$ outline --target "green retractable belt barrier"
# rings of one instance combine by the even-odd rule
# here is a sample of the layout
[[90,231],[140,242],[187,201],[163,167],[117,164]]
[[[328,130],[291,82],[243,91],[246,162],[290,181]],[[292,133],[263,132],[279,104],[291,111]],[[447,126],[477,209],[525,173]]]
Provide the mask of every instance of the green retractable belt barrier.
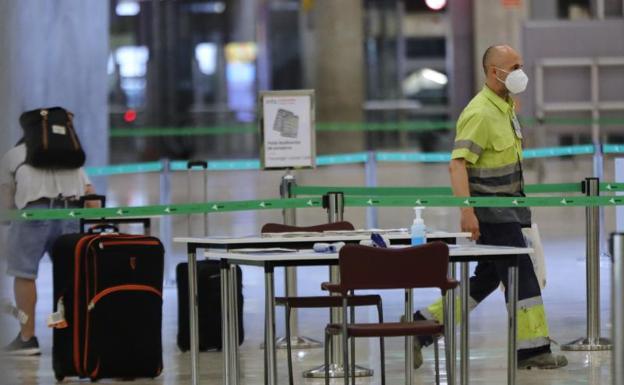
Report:
[[[425,153],[409,152],[380,152],[372,152],[375,160],[380,163],[445,163],[450,161],[450,153],[446,152]],[[98,176],[128,174],[147,172],[156,172],[163,171],[163,162],[148,162],[146,163],[126,164],[98,167],[86,167],[87,175]],[[594,154],[596,148],[592,145],[574,146],[527,149],[523,151],[525,159],[543,158],[565,156],[588,155]],[[233,160],[208,160],[208,170],[215,171],[254,170],[260,169],[260,161],[256,159],[237,159]],[[367,152],[327,155],[319,155],[316,159],[317,166],[326,166],[365,163],[370,160]],[[181,160],[170,161],[170,171],[181,171],[186,170],[187,161]],[[605,153],[624,153],[624,145],[603,145]]]
[[[316,131],[323,132],[398,132],[402,131],[411,132],[424,132],[455,129],[456,121],[418,120],[413,121],[385,122],[316,122]],[[117,138],[140,137],[194,136],[205,136],[235,134],[257,134],[259,130],[256,124],[235,124],[224,126],[198,127],[150,127],[110,128],[110,137]],[[550,125],[583,126],[590,126],[595,123],[604,126],[624,126],[624,119],[618,118],[579,119],[575,118],[553,117],[541,119],[526,117],[520,117],[521,124],[526,127]]]
[[[290,199],[256,200],[226,202],[228,201],[186,204],[133,207],[79,209],[53,209],[15,210],[2,213],[2,219],[21,220],[36,220],[118,218],[197,214],[206,212],[211,213],[229,212],[234,211],[321,207],[321,198],[295,198]],[[615,206],[624,204],[624,196],[574,197],[534,197],[520,198],[498,197],[471,197],[467,198],[453,197],[399,196],[386,197],[372,196],[368,197],[349,196],[345,197],[345,206],[354,207],[410,207],[414,206],[437,207],[572,207],[595,206]]]
[[[346,195],[359,196],[414,196],[418,195],[427,196],[452,196],[452,188],[443,186],[431,187],[364,187],[342,186],[295,186],[291,189],[293,194],[299,196],[310,196],[323,195],[329,192],[342,192]],[[525,193],[530,194],[567,193],[582,193],[582,183],[576,183],[531,184],[525,186]],[[604,182],[599,184],[602,192],[617,192],[624,191],[624,183],[618,183]]]
[[145,163],[140,163],[120,165],[115,165],[100,167],[86,167],[86,173],[91,176],[117,175],[124,174],[142,173],[155,172],[159,172],[163,170],[162,163],[160,162],[149,162]]
[[624,152],[624,144],[604,144],[603,147],[603,153],[606,154],[623,154]]
[[83,209],[79,208],[69,209],[47,209],[15,210],[3,212],[2,219],[48,220],[90,218],[88,219],[108,218],[149,217],[169,215],[185,215],[202,213],[206,212],[211,213],[258,210],[315,207],[321,206],[321,198],[296,198],[292,199],[253,200],[245,201],[225,201],[169,205],[161,205],[134,207],[100,208]]

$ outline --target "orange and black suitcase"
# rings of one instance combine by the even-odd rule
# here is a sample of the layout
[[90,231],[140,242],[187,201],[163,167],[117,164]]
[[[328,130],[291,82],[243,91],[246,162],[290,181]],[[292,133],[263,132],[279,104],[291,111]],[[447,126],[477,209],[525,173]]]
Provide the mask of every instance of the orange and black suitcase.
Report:
[[53,249],[54,313],[49,321],[54,328],[53,337],[53,368],[58,381],[68,376],[75,376],[97,380],[101,378],[121,378],[158,377],[162,370],[162,289],[164,264],[164,248],[157,238],[140,235],[129,235],[114,233],[64,234],[55,243]]

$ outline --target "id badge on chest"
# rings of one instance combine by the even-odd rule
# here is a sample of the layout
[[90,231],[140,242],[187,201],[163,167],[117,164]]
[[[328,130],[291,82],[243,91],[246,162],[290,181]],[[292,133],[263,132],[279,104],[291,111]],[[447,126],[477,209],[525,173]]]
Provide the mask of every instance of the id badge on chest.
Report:
[[522,129],[519,121],[516,115],[514,114],[513,113],[511,120],[514,131],[518,139],[522,139]]

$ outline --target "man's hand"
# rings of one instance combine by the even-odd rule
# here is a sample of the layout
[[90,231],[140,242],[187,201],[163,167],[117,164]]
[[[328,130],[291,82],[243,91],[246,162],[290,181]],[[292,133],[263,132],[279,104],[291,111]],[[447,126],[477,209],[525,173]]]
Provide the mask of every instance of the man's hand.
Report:
[[471,232],[471,240],[475,241],[479,239],[480,237],[479,223],[477,218],[472,208],[468,209],[462,209],[461,214],[461,232]]
[[[97,200],[86,200],[85,203],[85,208],[101,208],[101,202]],[[85,190],[85,195],[92,195],[96,194],[95,188],[90,184],[87,184]]]
[[[466,160],[462,158],[451,160],[449,167],[452,189],[455,197],[469,197],[470,195],[468,176],[466,166]],[[471,240],[478,240],[480,236],[479,223],[473,208],[461,208],[461,217],[460,224],[462,232],[471,232]]]

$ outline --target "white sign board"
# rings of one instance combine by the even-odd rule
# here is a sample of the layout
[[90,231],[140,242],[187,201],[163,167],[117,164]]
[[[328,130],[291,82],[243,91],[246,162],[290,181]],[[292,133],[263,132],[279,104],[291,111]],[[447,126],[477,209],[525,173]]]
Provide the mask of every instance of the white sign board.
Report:
[[315,167],[316,154],[315,145],[314,90],[298,90],[296,91],[265,91],[260,93],[260,107],[259,122],[262,146],[261,151],[261,168],[266,169],[309,168]]

